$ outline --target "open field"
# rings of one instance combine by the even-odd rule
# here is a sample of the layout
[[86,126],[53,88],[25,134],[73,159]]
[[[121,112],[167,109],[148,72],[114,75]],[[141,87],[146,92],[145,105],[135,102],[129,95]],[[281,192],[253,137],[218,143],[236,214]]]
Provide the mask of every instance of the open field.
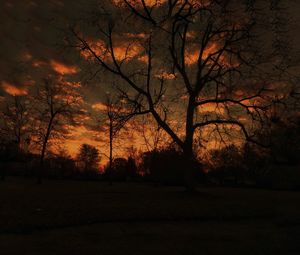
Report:
[[252,189],[216,188],[199,187],[198,192],[194,194],[186,193],[182,187],[157,187],[149,184],[123,183],[117,183],[110,187],[107,183],[91,182],[59,181],[45,181],[43,185],[36,185],[33,180],[25,180],[8,178],[6,182],[0,182],[0,255],[31,254],[44,254],[48,255],[75,254],[186,254],[300,254],[300,193],[296,192],[258,190]]

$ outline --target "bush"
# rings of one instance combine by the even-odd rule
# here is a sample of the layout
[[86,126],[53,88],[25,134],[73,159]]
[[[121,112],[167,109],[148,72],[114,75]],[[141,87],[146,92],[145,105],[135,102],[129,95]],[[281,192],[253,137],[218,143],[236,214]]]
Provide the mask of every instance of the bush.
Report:
[[190,171],[192,178],[197,181],[203,181],[204,177],[202,170],[202,165],[198,162],[196,160],[192,161],[188,161],[181,152],[174,149],[165,149],[158,151],[153,151],[144,153],[143,158],[143,168],[145,169],[146,177],[152,181],[158,182],[163,184],[172,185],[181,185],[185,184],[185,179],[188,171]]
[[121,158],[117,158],[113,160],[111,172],[109,174],[109,166],[108,164],[105,168],[105,177],[112,179],[110,180],[119,181],[135,180],[138,176],[138,172],[137,167],[135,161],[132,157],[127,158],[129,159]]

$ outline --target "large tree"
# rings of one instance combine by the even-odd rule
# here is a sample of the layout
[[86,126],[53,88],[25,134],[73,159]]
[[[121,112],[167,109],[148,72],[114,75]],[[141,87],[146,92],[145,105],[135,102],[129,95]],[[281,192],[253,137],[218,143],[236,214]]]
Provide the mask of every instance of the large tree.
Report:
[[[105,70],[110,78],[118,79],[119,85],[117,91],[126,102],[128,108],[133,107],[136,114],[149,114],[183,152],[189,163],[195,156],[195,138],[200,136],[203,140],[215,140],[217,136],[224,141],[226,137],[244,138],[249,141],[259,143],[255,138],[257,131],[265,127],[265,121],[270,117],[272,101],[281,99],[282,94],[288,92],[282,90],[279,80],[284,78],[288,62],[282,60],[282,47],[277,33],[281,28],[276,15],[280,1],[262,0],[258,1],[216,0],[171,0],[149,1],[114,0],[102,2],[91,12],[87,21],[70,27],[71,35],[68,39],[69,44],[80,49],[82,57],[92,64],[91,68],[95,67],[95,63]],[[187,164],[187,176],[191,166]]]

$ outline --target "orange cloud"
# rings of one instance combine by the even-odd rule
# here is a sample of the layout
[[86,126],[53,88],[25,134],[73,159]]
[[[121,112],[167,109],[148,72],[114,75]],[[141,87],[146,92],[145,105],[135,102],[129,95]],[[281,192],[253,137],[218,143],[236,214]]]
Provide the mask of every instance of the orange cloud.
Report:
[[[143,48],[137,41],[132,40],[129,36],[127,41],[115,40],[114,53],[114,57],[115,57],[117,61],[128,61],[134,58],[136,58],[140,61],[145,62],[147,58],[145,56],[141,55],[144,49]],[[106,61],[112,61],[112,53],[106,44],[101,40],[88,40],[89,45],[92,51],[99,57],[105,60]],[[81,54],[84,58],[89,59],[93,58],[93,54],[87,50],[85,50],[81,52]]]
[[[187,5],[186,6],[186,8],[189,8],[190,5],[196,8],[198,8],[202,6],[208,6],[206,5],[210,4],[211,0],[189,0]],[[167,3],[168,0],[144,0],[146,6],[149,7],[155,7],[160,6],[166,3]],[[128,0],[127,2],[136,8],[143,7],[142,1],[140,0]],[[125,7],[126,5],[125,1],[123,0],[112,0],[113,3],[118,6]],[[186,3],[186,0],[179,0],[177,3],[178,7],[179,6]]]
[[185,56],[185,63],[188,65],[192,65],[196,63],[197,63],[199,54],[199,51],[197,50],[190,50],[190,49],[186,51]]
[[[206,6],[210,4],[211,2],[211,0],[188,0],[190,1],[182,0],[178,0],[176,5],[180,8],[184,3],[185,7],[183,8],[189,8],[191,5],[193,8],[197,8]],[[145,4],[148,8],[158,7],[168,2],[168,0],[144,0]],[[141,0],[128,0],[127,2],[136,8],[143,8],[143,5]],[[126,7],[127,5],[124,0],[112,0],[113,4],[120,7]]]
[[[94,40],[89,39],[87,42],[92,51],[98,56],[102,58],[103,58],[107,57],[108,53],[107,47],[106,47],[104,42],[101,40]],[[84,58],[89,59],[93,58],[93,57],[92,53],[88,50],[84,50],[80,53]]]
[[[185,63],[188,65],[192,65],[196,63],[197,63],[200,52],[200,49],[195,49],[195,47],[191,47],[186,49],[185,58]],[[216,53],[218,50],[218,45],[215,43],[213,43],[205,49],[204,50],[202,56],[202,60],[203,60],[207,59],[210,55]]]
[[27,88],[28,85],[28,87],[33,86],[36,84],[36,81],[32,79],[30,78],[32,77],[28,77],[28,80],[24,81],[24,84]]
[[148,63],[149,59],[148,55],[143,55],[139,57],[138,56],[138,60],[145,63]]
[[[129,109],[127,109],[124,107],[119,106],[119,107],[113,105],[113,106],[108,107],[110,108],[110,111],[120,113],[128,113],[129,111]],[[96,103],[92,105],[92,108],[97,111],[107,111],[107,105],[103,103],[99,102],[100,103]]]
[[55,60],[50,60],[50,66],[51,66],[53,70],[62,75],[74,74],[78,73],[80,69],[76,66],[72,66],[66,65],[62,63]]
[[[74,157],[77,155],[79,148],[81,144],[85,143],[98,147],[100,146],[99,141],[97,141],[96,136],[100,134],[98,133],[100,132],[87,129],[84,125],[74,127],[70,125],[65,127],[70,131],[70,139],[65,140],[65,145],[70,154]],[[101,149],[103,148],[98,148]]]
[[34,62],[33,60],[32,66],[37,68],[47,65],[47,63],[43,61],[35,60]]
[[28,52],[24,52],[21,56],[21,60],[26,62],[31,60],[32,59],[32,55]]
[[5,81],[2,81],[2,87],[5,92],[11,95],[16,96],[26,95],[28,94],[28,90],[25,88],[19,88],[12,84]]
[[114,53],[117,60],[121,61],[127,59],[129,60],[139,55],[143,49],[139,44],[135,43],[131,43],[126,46],[127,45],[124,45],[117,47],[114,48]]
[[208,103],[204,105],[203,106],[198,108],[198,112],[203,114],[204,113],[211,113],[224,114],[225,112],[225,106],[222,104]]
[[[157,6],[161,5],[166,2],[168,1],[166,0],[145,0],[145,5],[148,7],[152,7],[156,5]],[[133,6],[137,7],[141,7],[143,6],[141,1],[131,0],[130,0],[127,2]],[[124,0],[114,0],[112,1],[115,5],[120,6],[126,6],[126,4]]]
[[176,75],[172,73],[169,73],[164,71],[159,74],[158,74],[154,76],[160,79],[169,80],[175,79],[176,77]]
[[104,104],[100,102],[98,103],[96,103],[92,105],[92,107],[94,110],[101,111],[106,111],[107,110],[107,106]]
[[[239,63],[235,57],[225,53],[223,52],[219,57],[220,50],[222,46],[216,42],[213,42],[205,48],[202,54],[202,59],[203,61],[208,60],[207,63],[209,65],[213,65],[216,61],[221,65],[224,67],[236,67],[240,64]],[[195,45],[191,45],[193,46],[187,48],[185,54],[185,63],[188,65],[193,65],[197,63],[199,57],[200,51],[200,49],[197,49]]]
[[188,98],[188,95],[183,95],[179,98],[183,100],[188,100],[189,96]]

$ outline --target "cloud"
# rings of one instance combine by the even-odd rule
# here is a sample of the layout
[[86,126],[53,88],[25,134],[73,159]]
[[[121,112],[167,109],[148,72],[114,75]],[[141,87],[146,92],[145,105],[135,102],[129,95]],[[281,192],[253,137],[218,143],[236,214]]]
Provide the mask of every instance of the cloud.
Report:
[[[238,60],[237,61],[237,57],[227,52],[225,52],[219,53],[223,46],[222,43],[218,42],[212,42],[207,46],[203,49],[202,56],[202,61],[207,61],[207,65],[213,65],[216,60],[218,64],[223,66],[225,68],[232,67],[236,67],[240,64]],[[185,63],[189,66],[196,64],[198,61],[200,50],[195,43],[189,46],[191,47],[187,47],[185,54]]]
[[[185,8],[189,8],[191,4],[194,8],[197,8],[209,5],[211,1],[212,0],[188,0],[190,1],[182,0],[178,0],[176,5],[179,7],[185,5]],[[149,8],[158,7],[159,7],[167,3],[169,1],[167,0],[144,0],[145,5]],[[141,0],[128,0],[127,2],[136,8],[143,8],[143,5]],[[114,4],[121,7],[126,7],[127,5],[124,0],[112,0],[113,4]]]
[[25,88],[19,88],[16,86],[12,84],[5,81],[2,81],[2,87],[5,92],[11,95],[16,96],[26,95],[28,94],[28,90]]
[[[109,107],[109,111],[115,112],[118,113],[130,113],[130,109],[128,109],[125,107],[121,105],[110,105]],[[97,102],[99,103],[96,103],[92,105],[92,109],[96,110],[97,111],[105,111],[106,113],[107,109],[107,105],[101,102]]]
[[32,58],[33,56],[28,51],[26,51],[22,53],[20,59],[25,62],[27,62],[33,59]]
[[207,104],[200,106],[202,107],[198,107],[198,112],[201,114],[215,113],[216,114],[225,114],[225,104],[208,103],[205,103]]
[[36,60],[32,62],[32,66],[36,68],[38,68],[46,66],[48,64],[44,61]]
[[[114,56],[117,61],[129,61],[135,58],[142,62],[147,62],[147,56],[145,57],[144,53],[144,49],[140,43],[127,35],[125,36],[128,38],[122,40],[119,38],[114,38],[115,44],[113,50]],[[93,40],[89,39],[87,42],[91,50],[99,57],[106,61],[112,62],[113,61],[112,57],[112,53],[108,46],[106,45],[104,41],[100,40]],[[93,59],[94,57],[90,51],[86,49],[87,50],[81,51],[81,55],[86,59]],[[139,35],[137,35],[137,38],[140,39]]]
[[92,107],[94,110],[101,111],[106,111],[107,110],[107,106],[104,104],[100,102],[98,103],[96,103],[92,105]]
[[[197,63],[199,57],[200,51],[200,49],[197,49],[194,44],[190,47],[187,47],[185,54],[185,63],[188,65],[192,65]],[[219,49],[218,45],[215,43],[212,44],[205,48],[202,54],[202,60],[206,60],[211,54],[215,54]]]
[[168,72],[163,71],[160,73],[155,75],[155,77],[160,78],[158,79],[171,80],[176,78],[176,75],[172,73],[168,73]]
[[58,73],[58,74],[65,75],[75,74],[79,72],[80,70],[77,66],[73,66],[67,65],[56,60],[52,60],[54,59],[50,60],[50,65],[54,71]]
[[[145,0],[145,5],[148,7],[159,6],[168,1],[166,0]],[[128,3],[135,7],[143,7],[142,2],[143,1],[129,0]],[[125,1],[121,0],[112,0],[113,3],[118,6],[126,7],[126,5]]]

